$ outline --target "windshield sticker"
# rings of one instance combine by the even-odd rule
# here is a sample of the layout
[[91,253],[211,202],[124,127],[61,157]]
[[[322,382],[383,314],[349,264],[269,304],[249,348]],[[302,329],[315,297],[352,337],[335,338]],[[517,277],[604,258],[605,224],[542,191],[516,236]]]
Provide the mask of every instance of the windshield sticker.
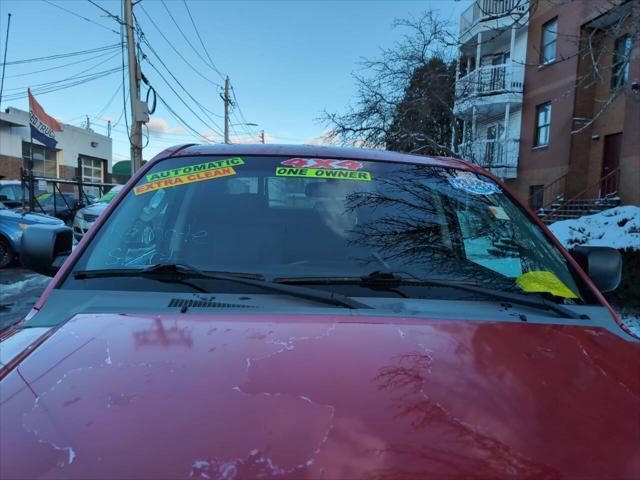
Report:
[[524,292],[541,293],[549,293],[555,296],[565,298],[578,298],[576,294],[565,285],[554,273],[546,271],[533,271],[525,273],[516,279],[516,283]]
[[309,159],[305,158],[292,158],[281,162],[282,165],[298,168],[325,169],[351,170],[352,171],[364,169],[364,164],[358,161],[348,160],[317,159],[313,158]]
[[499,220],[510,220],[510,218],[502,207],[496,206],[489,206],[488,208],[495,218]]
[[276,170],[276,176],[287,177],[325,178],[332,179],[366,181],[371,181],[372,179],[370,172],[348,170],[341,170],[317,168],[300,168],[278,167]]
[[470,172],[459,172],[457,176],[448,178],[448,181],[454,188],[466,191],[466,192],[479,195],[491,195],[500,191],[498,185],[488,181],[482,180]]
[[[161,179],[140,185],[134,188],[135,195],[139,195],[144,193],[185,184],[193,183],[237,174],[233,167],[229,166],[222,168],[215,168],[199,171],[196,173],[192,173]],[[208,162],[211,163],[219,163],[217,162]],[[184,169],[176,169],[180,170]]]
[[227,167],[233,167],[244,164],[244,161],[238,157],[206,162],[194,165],[190,165],[183,167],[174,169],[151,173],[146,176],[148,182],[152,182],[164,179],[187,176],[189,174],[215,170]]

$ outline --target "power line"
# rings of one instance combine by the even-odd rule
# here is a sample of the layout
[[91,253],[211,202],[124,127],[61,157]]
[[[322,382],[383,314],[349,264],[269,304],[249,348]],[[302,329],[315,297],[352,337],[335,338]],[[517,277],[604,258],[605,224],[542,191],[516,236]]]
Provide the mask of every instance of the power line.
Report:
[[88,18],[81,15],[71,10],[69,10],[48,0],[41,0],[48,4],[84,20],[100,27],[116,34],[118,34],[118,32],[100,23]]
[[188,124],[188,123],[174,111],[158,93],[157,95],[158,99],[172,115],[176,120],[189,130],[194,133],[194,135],[201,138],[205,140],[205,142],[210,143],[210,140]]
[[122,87],[123,86],[119,84],[117,88],[106,104],[99,112],[96,116],[101,117],[99,116],[103,115],[112,103],[116,97]]
[[[38,84],[31,84],[29,88],[34,88],[51,86],[57,84],[76,79],[87,77],[93,75],[82,75],[102,65],[113,58],[118,55],[117,51],[115,54],[110,57],[105,61],[101,61],[86,69],[78,72],[68,77],[62,79],[45,82]],[[15,87],[11,89],[8,89],[12,91],[23,90],[27,89],[25,87]],[[108,70],[105,70],[97,73],[103,73]]]
[[225,75],[217,68],[210,55],[201,36],[194,20],[191,13],[186,0],[183,0],[187,12],[197,36],[207,57],[209,60],[210,64],[213,68],[224,81]]
[[92,0],[86,0],[90,3],[95,6],[103,12],[109,17],[115,20],[120,24],[122,24],[123,20],[118,16],[110,12]]
[[[212,130],[217,133],[213,127],[205,120],[196,113],[189,105],[180,95],[166,78],[162,74],[156,66],[146,57],[143,57],[152,68],[157,72],[160,77],[169,87],[174,94],[193,115],[208,128]],[[189,97],[198,105],[200,104],[189,94]],[[214,122],[210,122],[218,128],[219,128]]]
[[[143,31],[138,24],[140,42],[145,44],[147,46],[173,79],[187,95],[200,109],[203,113],[216,128],[220,128],[214,119],[207,113],[208,111],[184,86],[167,66],[146,38]],[[153,64],[143,52],[143,59],[147,61],[152,68],[157,72],[163,80],[180,100],[183,103],[202,121],[198,115],[191,109],[175,90],[170,83]],[[203,123],[213,130],[215,130],[204,122]]]
[[[183,62],[189,66],[196,74],[208,82],[218,87],[222,87],[220,84],[213,81],[209,78],[205,76],[185,58],[184,53],[177,50],[172,41],[168,39],[162,30],[155,22],[151,16],[145,9],[141,3],[140,7],[150,21],[154,27],[162,37],[167,43]],[[136,18],[136,23],[139,25]]]
[[68,63],[47,68],[9,76],[5,78],[14,78],[26,76],[33,75],[66,67],[78,64],[83,63],[96,59],[104,57],[112,53],[108,51],[96,56],[83,59]]
[[207,61],[198,51],[193,45],[187,37],[173,16],[166,4],[165,0],[161,0],[161,4],[162,3],[169,16],[180,33],[187,43],[196,54],[202,61],[206,65],[220,75],[219,71],[213,66],[207,62]]
[[[43,95],[90,82],[110,75],[120,70],[120,67],[113,69],[94,73],[89,76],[85,76],[68,83],[56,86],[55,84],[51,86],[38,89],[32,89],[32,94]],[[14,93],[14,94],[7,96],[6,99],[11,101],[25,98],[29,95],[26,93]]]
[[84,50],[72,52],[41,57],[38,57],[7,62],[6,61],[6,65],[13,65],[36,62],[39,61],[46,61],[63,58],[94,53],[101,52],[120,47],[120,43],[116,43],[114,44],[108,45],[91,49]]

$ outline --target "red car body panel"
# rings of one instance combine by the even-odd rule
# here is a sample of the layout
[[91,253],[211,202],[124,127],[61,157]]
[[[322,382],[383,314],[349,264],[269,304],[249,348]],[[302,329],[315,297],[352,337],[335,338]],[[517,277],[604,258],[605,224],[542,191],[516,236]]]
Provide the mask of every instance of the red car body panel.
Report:
[[1,478],[282,478],[594,478],[638,478],[640,470],[640,347],[603,330],[572,326],[398,318],[291,315],[79,315],[69,321],[4,378],[0,395],[2,457]]
[[[231,314],[135,315],[122,314],[78,315],[37,341],[1,373],[0,396],[0,478],[367,478],[456,479],[479,478],[640,478],[640,343],[629,342],[605,329],[573,325],[468,321],[460,311],[459,320],[370,316]],[[122,198],[155,162],[171,156],[222,155],[287,155],[405,162],[461,168],[491,176],[508,192],[504,183],[479,167],[457,160],[390,153],[305,146],[183,146],[163,151],[135,175],[88,232],[41,297],[31,314],[36,314]],[[550,237],[617,321],[607,302],[556,239]],[[547,235],[549,229],[523,204]]]

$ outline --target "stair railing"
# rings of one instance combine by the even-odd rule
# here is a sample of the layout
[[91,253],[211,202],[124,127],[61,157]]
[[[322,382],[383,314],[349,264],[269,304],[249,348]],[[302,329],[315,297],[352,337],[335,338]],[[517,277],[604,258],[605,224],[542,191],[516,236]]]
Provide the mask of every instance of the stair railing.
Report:
[[545,216],[543,221],[550,223],[556,220],[560,216],[559,212],[578,203],[586,197],[584,196],[590,192],[596,192],[591,198],[598,199],[604,199],[614,197],[618,192],[620,172],[620,168],[618,167],[611,171],[569,199],[565,201],[559,206]]
[[566,173],[541,189],[529,196],[527,205],[534,206],[539,210],[544,210],[551,206],[553,203],[564,195],[566,183],[567,175]]

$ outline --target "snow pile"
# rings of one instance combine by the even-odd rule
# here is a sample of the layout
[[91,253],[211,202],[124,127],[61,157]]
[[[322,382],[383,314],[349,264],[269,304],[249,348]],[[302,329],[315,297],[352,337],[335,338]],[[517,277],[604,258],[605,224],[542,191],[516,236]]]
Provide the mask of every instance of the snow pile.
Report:
[[621,322],[630,330],[632,334],[640,338],[640,316],[628,315],[620,315]]
[[612,208],[599,213],[574,219],[555,222],[548,227],[566,249],[577,245],[598,246],[606,246],[618,249],[632,248],[640,250],[640,207],[630,205]]
[[51,279],[51,278],[43,275],[35,274],[31,274],[23,280],[8,284],[0,283],[0,301],[5,301],[10,297],[21,293],[25,289],[42,287],[43,290]]

